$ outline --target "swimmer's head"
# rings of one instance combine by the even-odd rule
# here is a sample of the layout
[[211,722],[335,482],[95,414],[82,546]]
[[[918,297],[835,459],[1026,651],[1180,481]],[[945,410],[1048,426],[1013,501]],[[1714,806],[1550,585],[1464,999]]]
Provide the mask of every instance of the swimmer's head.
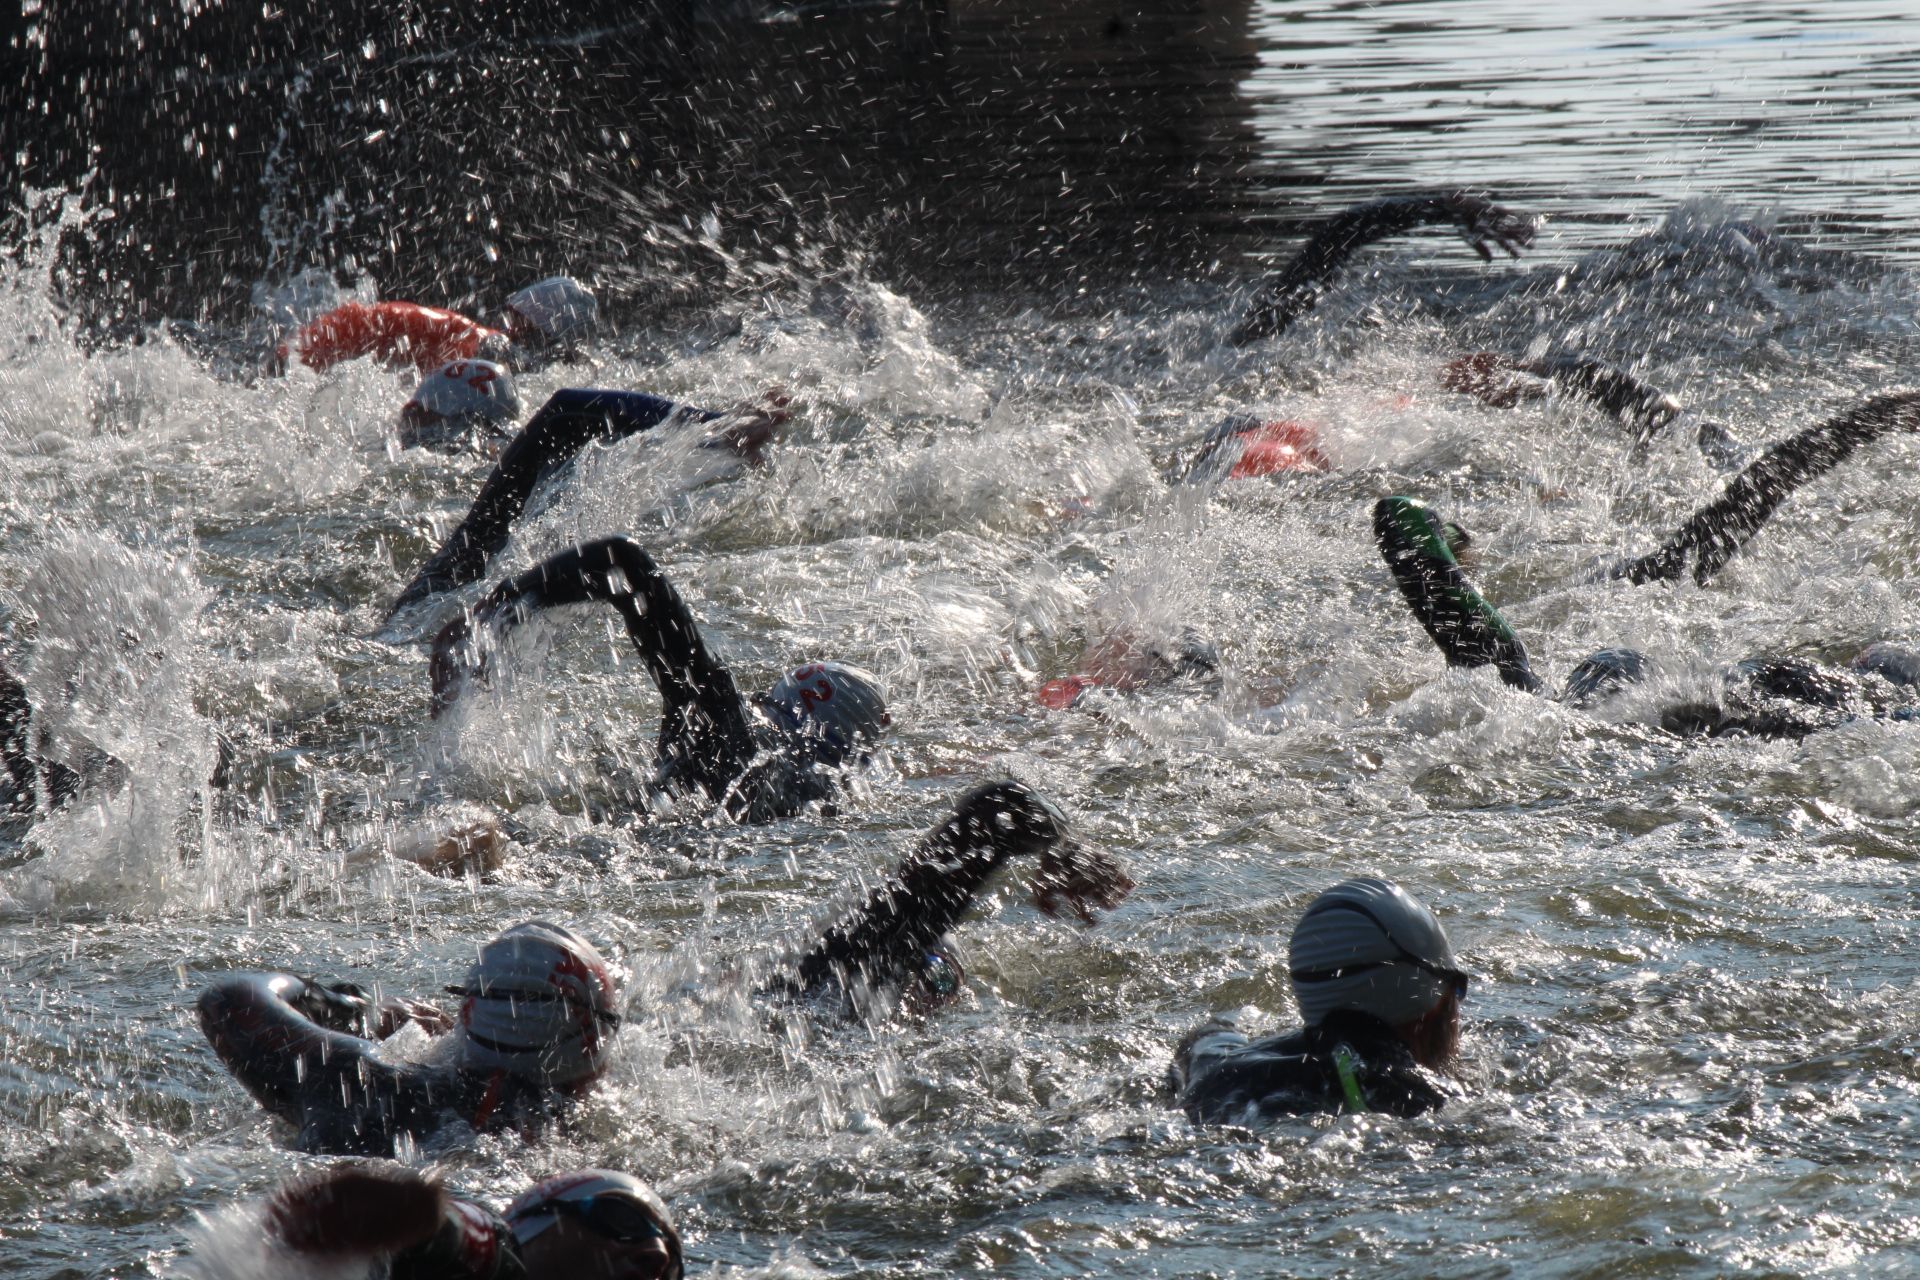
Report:
[[585,1277],[616,1275],[628,1280],[678,1280],[685,1274],[681,1239],[661,1198],[646,1184],[628,1174],[604,1169],[586,1169],[546,1179],[515,1199],[504,1212],[528,1275]]
[[477,1071],[504,1071],[558,1086],[580,1085],[595,1079],[605,1068],[620,1021],[617,989],[602,957],[592,944],[563,926],[538,921],[516,925],[493,938],[481,950],[463,985],[447,990],[463,997],[457,1028],[460,1066]]
[[399,436],[402,447],[455,448],[470,442],[505,438],[520,414],[521,404],[513,379],[505,368],[490,360],[454,360],[425,375],[400,412]]
[[882,687],[874,673],[840,662],[809,663],[790,672],[757,700],[760,707],[781,730],[803,741],[814,758],[833,767],[845,763],[882,738],[891,724]]
[[1912,688],[1920,687],[1920,650],[1884,642],[1879,642],[1869,646],[1854,658],[1850,665],[1852,669],[1861,673],[1878,675],[1896,685]]
[[1562,699],[1575,707],[1585,707],[1643,679],[1647,670],[1643,655],[1634,649],[1614,648],[1598,651],[1584,659],[1568,677]]
[[1402,1034],[1424,1065],[1438,1066],[1451,1056],[1457,1039],[1458,1004],[1465,994],[1468,976],[1458,968],[1445,930],[1433,913],[1394,883],[1371,876],[1342,882],[1318,896],[1307,908],[1294,930],[1288,951],[1292,986],[1306,1024],[1312,1028],[1339,1011],[1370,1015]]
[[1859,690],[1858,681],[1848,673],[1824,667],[1807,659],[1786,658],[1782,659],[1749,659],[1736,664],[1726,675],[1729,701],[1742,706],[1752,705],[1754,700],[1781,699],[1802,705],[1836,711],[1845,709]]
[[564,343],[583,337],[598,322],[598,304],[592,293],[570,276],[553,276],[523,288],[509,296],[505,305],[505,324],[509,335],[515,344]]

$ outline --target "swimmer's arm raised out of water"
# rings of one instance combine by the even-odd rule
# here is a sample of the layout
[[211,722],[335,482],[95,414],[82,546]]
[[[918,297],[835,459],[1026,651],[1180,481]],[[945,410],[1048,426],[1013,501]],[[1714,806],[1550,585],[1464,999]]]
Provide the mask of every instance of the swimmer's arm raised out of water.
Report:
[[1614,567],[1609,576],[1637,583],[1677,579],[1690,571],[1696,583],[1704,586],[1798,488],[1832,470],[1862,446],[1896,430],[1920,431],[1920,391],[1903,391],[1874,396],[1842,414],[1776,443],[1729,483],[1718,498],[1691,517],[1654,552]]
[[1064,816],[1046,799],[1019,782],[1003,781],[977,786],[958,802],[952,815],[920,841],[889,878],[851,916],[831,927],[795,967],[795,987],[813,990],[837,979],[856,976],[877,987],[899,982],[915,973],[926,954],[958,923],[979,895],[1010,859],[1034,853],[1041,855],[1033,887],[1035,905],[1055,915],[1064,906],[1089,925],[1095,910],[1116,907],[1134,886],[1116,862],[1074,840]]
[[[630,540],[616,537],[577,546],[496,587],[474,611],[474,623],[510,626],[543,609],[598,602],[609,603],[619,613],[663,700],[662,753],[698,757],[684,761],[700,779],[710,775],[730,782],[756,755],[748,710],[729,670],[709,651],[686,602],[643,548]],[[448,625],[436,639],[431,662],[434,714],[439,715],[457,696],[459,686],[469,673],[471,625],[463,617]]]
[[1544,687],[1531,671],[1524,645],[1496,609],[1484,600],[1469,581],[1450,548],[1445,525],[1425,503],[1404,496],[1381,499],[1375,506],[1373,521],[1378,547],[1415,616],[1451,666],[1472,667],[1494,664],[1506,685],[1537,694]]
[[1326,285],[1362,247],[1420,226],[1453,224],[1484,261],[1492,262],[1494,244],[1517,259],[1520,249],[1531,244],[1537,226],[1535,219],[1463,191],[1389,197],[1357,205],[1323,222],[1294,259],[1264,282],[1250,312],[1230,337],[1237,346],[1280,333],[1316,305]]
[[616,441],[657,428],[677,417],[714,425],[706,445],[731,450],[752,461],[790,416],[788,396],[780,390],[769,391],[761,400],[726,414],[688,407],[638,392],[564,389],[553,394],[508,446],[460,525],[420,569],[389,611],[389,616],[422,599],[475,581],[484,573],[487,560],[506,543],[512,527],[541,481],[569,462],[590,443]]
[[1570,355],[1512,358],[1489,352],[1481,352],[1452,361],[1441,369],[1440,383],[1449,390],[1471,395],[1496,408],[1508,408],[1522,401],[1543,398],[1553,386],[1575,394],[1635,429],[1638,443],[1644,443],[1683,411],[1678,400],[1618,367],[1595,359]]
[[234,1076],[266,1110],[297,1126],[305,1125],[308,1106],[344,1108],[343,1089],[353,1093],[394,1092],[398,1078],[394,1069],[369,1056],[370,1040],[355,1032],[365,1029],[371,1003],[355,989],[336,990],[306,978],[284,974],[240,974],[203,991],[197,1005],[199,1023],[210,1044]]

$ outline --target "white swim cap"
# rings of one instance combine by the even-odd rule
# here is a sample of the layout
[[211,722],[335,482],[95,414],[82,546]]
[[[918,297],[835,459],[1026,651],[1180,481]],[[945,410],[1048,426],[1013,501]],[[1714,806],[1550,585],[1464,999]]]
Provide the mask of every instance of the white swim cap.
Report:
[[1436,916],[1397,885],[1372,876],[1344,881],[1318,896],[1305,910],[1291,937],[1289,959],[1292,983],[1305,1023],[1312,1027],[1337,1010],[1367,1013],[1394,1027],[1402,1027],[1428,1013],[1451,987],[1463,993],[1467,976],[1457,969],[1450,942]]
[[472,420],[493,424],[506,424],[518,419],[522,406],[509,370],[489,360],[471,359],[449,362],[423,377],[402,411],[402,419],[415,426]]
[[464,997],[459,1013],[460,1065],[475,1070],[502,1070],[559,1085],[593,1078],[603,1071],[619,1021],[616,988],[597,949],[563,926],[538,921],[515,925],[485,944],[462,987],[448,989]]
[[816,747],[816,754],[826,763],[839,764],[854,754],[862,745],[880,740],[891,721],[878,678],[868,671],[840,662],[823,662],[799,667],[777,682],[761,700],[761,704],[784,730],[805,738]]
[[516,313],[550,340],[560,341],[579,335],[598,322],[598,303],[589,290],[571,277],[554,276],[523,288],[506,298],[506,308]]
[[563,1174],[544,1180],[519,1196],[507,1207],[504,1216],[518,1243],[524,1246],[565,1216],[584,1225],[587,1229],[611,1241],[633,1245],[653,1238],[663,1242],[670,1260],[665,1276],[675,1279],[684,1273],[681,1240],[663,1201],[647,1184],[623,1172],[603,1169],[586,1169]]

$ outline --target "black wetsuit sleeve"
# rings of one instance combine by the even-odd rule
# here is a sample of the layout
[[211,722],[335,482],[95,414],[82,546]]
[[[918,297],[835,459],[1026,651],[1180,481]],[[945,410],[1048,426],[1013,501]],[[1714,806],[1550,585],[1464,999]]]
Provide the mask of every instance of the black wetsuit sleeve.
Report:
[[1489,256],[1483,242],[1491,237],[1507,247],[1532,241],[1531,221],[1475,196],[1454,192],[1389,197],[1353,206],[1322,223],[1294,259],[1264,282],[1248,314],[1230,337],[1238,346],[1285,331],[1297,318],[1314,309],[1327,284],[1362,247],[1424,225],[1458,224],[1472,237],[1483,256]]
[[927,835],[856,911],[826,931],[820,941],[797,962],[795,986],[811,991],[839,979],[858,978],[875,987],[898,983],[918,972],[928,954],[960,920],[1010,858],[1041,850],[1069,837],[1060,812],[1022,784],[1009,781],[978,786],[958,802],[952,815]]
[[1471,667],[1493,664],[1507,685],[1530,692],[1540,692],[1543,686],[1531,671],[1524,646],[1503,617],[1474,588],[1448,546],[1444,527],[1424,502],[1398,497],[1379,500],[1374,511],[1374,528],[1379,549],[1406,601],[1450,666]]
[[667,400],[637,392],[579,389],[564,389],[554,393],[506,449],[459,527],[421,568],[396,601],[388,616],[426,597],[480,579],[488,558],[502,547],[539,482],[595,441],[612,442],[656,428],[681,413],[690,421],[711,421],[723,415],[711,411],[685,408]]
[[525,1280],[528,1274],[520,1258],[517,1240],[507,1222],[499,1215],[470,1201],[450,1200],[438,1231],[427,1241],[392,1256],[387,1280]]
[[1672,396],[1616,366],[1586,357],[1558,356],[1518,361],[1517,368],[1546,378],[1564,390],[1580,396],[1598,408],[1633,427],[1643,443],[1682,412],[1682,405]]
[[1920,431],[1920,391],[1874,396],[1847,412],[1774,444],[1727,485],[1719,497],[1680,526],[1657,551],[1615,567],[1610,576],[1638,583],[1677,579],[1690,571],[1696,583],[1704,586],[1798,488],[1832,470],[1859,448],[1895,430]]
[[206,990],[198,999],[198,1021],[212,1048],[236,1078],[266,1110],[301,1129],[302,1145],[311,1151],[391,1156],[398,1133],[425,1131],[433,1112],[450,1099],[437,1099],[425,1074],[389,1066],[371,1055],[373,1042],[322,1022],[350,1025],[360,1016],[343,998],[304,978],[286,974],[253,974],[226,980]]
[[[577,546],[496,587],[476,612],[476,620],[515,623],[537,610],[598,602],[611,604],[622,620],[664,703],[658,753],[671,772],[692,782],[717,802],[751,765],[757,753],[750,712],[727,668],[709,652],[686,602],[644,549],[626,538],[611,538]],[[465,640],[458,626],[449,628],[435,644],[435,692],[445,689],[454,660],[452,649]]]

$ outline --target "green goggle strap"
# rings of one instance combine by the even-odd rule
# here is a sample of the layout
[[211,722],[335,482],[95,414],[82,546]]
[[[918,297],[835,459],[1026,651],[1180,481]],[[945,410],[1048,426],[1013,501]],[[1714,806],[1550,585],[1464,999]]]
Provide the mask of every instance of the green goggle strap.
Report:
[[1349,1046],[1340,1043],[1332,1052],[1332,1061],[1342,1089],[1346,1110],[1355,1114],[1366,1114],[1371,1112],[1359,1080],[1359,1059]]

